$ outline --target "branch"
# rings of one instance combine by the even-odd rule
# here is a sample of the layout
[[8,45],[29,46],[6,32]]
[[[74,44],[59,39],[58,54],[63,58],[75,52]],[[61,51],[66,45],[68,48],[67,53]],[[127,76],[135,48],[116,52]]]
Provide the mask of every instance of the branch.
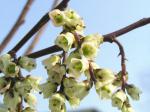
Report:
[[23,9],[21,12],[21,13],[16,22],[6,37],[5,37],[0,46],[0,53],[3,51],[13,37],[17,31],[24,22],[26,20],[24,20],[32,4],[34,0],[28,0]]
[[[50,20],[48,13],[46,13],[34,27],[20,40],[15,47],[10,50],[9,52],[11,55],[12,50],[14,52],[17,52],[30,38],[44,25]],[[54,9],[58,9],[63,10],[67,7],[67,5],[70,0],[63,0],[59,5],[54,8]]]
[[[26,50],[24,54],[25,55],[31,53],[35,47],[39,40],[41,36],[44,32],[48,24],[45,24],[37,33],[29,46]],[[51,10],[57,5],[60,0],[54,0],[54,1],[51,7],[52,7]]]
[[[114,32],[104,35],[103,34],[104,40],[104,42],[108,42],[112,43],[114,40],[116,38],[135,29],[143,26],[150,23],[150,18],[144,18],[146,19],[142,19],[128,26]],[[49,47],[38,51],[27,55],[28,56],[32,58],[38,58],[45,55],[54,53],[62,50],[61,48],[55,45],[50,47]]]
[[102,36],[106,37],[104,39],[104,41],[113,42],[114,39],[118,37],[131,31],[137,28],[141,27],[150,23],[150,17],[148,18],[144,18],[132,24],[121,29],[105,35]]
[[118,40],[114,39],[114,41],[113,42],[117,44],[119,48],[120,52],[119,55],[121,55],[121,64],[122,72],[121,70],[122,74],[122,90],[125,91],[126,79],[126,70],[125,59],[126,61],[124,49],[122,45]]

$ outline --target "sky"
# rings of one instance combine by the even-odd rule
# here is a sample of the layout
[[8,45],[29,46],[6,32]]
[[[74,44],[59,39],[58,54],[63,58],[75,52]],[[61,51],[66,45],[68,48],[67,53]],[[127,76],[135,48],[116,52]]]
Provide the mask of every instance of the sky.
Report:
[[[150,0],[70,0],[69,8],[73,9],[79,13],[83,18],[86,24],[85,35],[96,33],[106,34],[121,28],[141,19],[146,17],[150,17],[150,6],[149,8]],[[126,63],[127,67],[127,70],[129,74],[129,83],[132,83],[139,87],[142,91],[142,95],[141,96],[140,101],[131,101],[132,105],[137,112],[146,112],[150,109],[149,105],[150,99],[150,80],[149,82],[150,76],[150,58],[149,60],[150,52],[150,44],[149,46],[150,38],[150,24],[145,26],[137,29],[133,31],[119,37],[119,41],[124,45],[126,56],[128,60]],[[46,12],[48,12],[52,4],[53,0],[36,0],[32,6],[26,18],[25,23],[19,30],[15,35],[13,39],[6,49],[2,52],[5,53],[13,47],[16,43],[18,41],[31,29]],[[7,34],[16,20],[22,8],[27,0],[2,0],[0,6],[0,43]],[[120,71],[120,58],[117,56],[119,52],[117,46],[114,44],[104,43],[100,48],[96,61],[101,67],[105,68],[109,68],[116,72]],[[82,101],[78,109],[91,108],[96,108],[104,112],[120,112],[111,106],[111,102],[106,100],[107,101],[102,101],[98,96],[93,88],[90,92],[88,96]],[[49,21],[47,28],[41,38],[40,41],[34,50],[35,51],[45,48],[54,44],[54,40],[62,29],[54,27]],[[46,72],[41,64],[41,60],[42,60],[48,56],[45,56],[38,59],[37,60],[38,65],[38,69],[34,70],[31,74],[38,76],[42,76],[43,80],[42,83],[47,77]],[[37,95],[39,100],[37,107],[39,112],[43,112],[48,110],[48,100],[42,98],[42,96]],[[19,56],[23,53],[28,45],[32,39],[16,54]],[[67,104],[68,111],[69,110],[73,109]],[[30,73],[24,72],[28,75]]]

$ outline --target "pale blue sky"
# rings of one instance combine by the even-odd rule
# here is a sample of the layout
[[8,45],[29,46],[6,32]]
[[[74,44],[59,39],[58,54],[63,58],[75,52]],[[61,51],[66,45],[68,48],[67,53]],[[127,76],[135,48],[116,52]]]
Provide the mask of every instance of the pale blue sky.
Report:
[[[150,17],[150,5],[149,7],[150,1],[148,0],[71,0],[69,6],[71,8],[75,10],[82,16],[85,21],[87,28],[86,26],[85,34],[97,33],[104,34],[109,33],[125,26],[136,21],[145,17]],[[143,93],[141,96],[141,100],[137,102],[132,102],[133,107],[135,108],[136,112],[148,112],[149,108],[150,97],[149,93],[150,87],[150,71],[149,73],[150,65],[150,58],[149,60],[150,53],[148,49],[150,49],[150,44],[149,46],[150,38],[150,25],[146,26],[142,27],[124,35],[119,38],[125,48],[126,56],[128,60],[127,63],[127,69],[129,73],[129,82],[133,83],[140,87]],[[11,28],[12,24],[13,25],[26,1],[27,0],[2,0],[0,6],[0,43]],[[31,9],[26,18],[26,24],[24,24],[9,45],[5,50],[4,53],[11,49],[16,42],[20,40],[36,23],[49,9],[53,1],[54,0],[36,0],[31,8]],[[120,70],[120,61],[117,55],[119,51],[116,45],[107,43],[101,46],[100,51],[96,60],[97,63],[102,67],[110,68],[116,72]],[[117,112],[117,110],[111,107],[111,101],[101,101],[98,97],[93,88],[90,93],[81,103],[79,109],[92,107],[100,109],[104,112]],[[34,51],[53,45],[54,40],[58,33],[62,29],[53,27],[50,21],[48,27]],[[38,69],[31,72],[36,75],[44,77],[45,80],[47,76],[46,72],[41,65],[40,60],[46,57],[38,58]],[[41,96],[38,95],[39,102],[38,105],[38,111],[40,112],[48,110],[48,100],[43,100]],[[19,57],[26,47],[25,46],[23,49],[18,52]],[[68,104],[67,107],[68,109],[72,109]]]

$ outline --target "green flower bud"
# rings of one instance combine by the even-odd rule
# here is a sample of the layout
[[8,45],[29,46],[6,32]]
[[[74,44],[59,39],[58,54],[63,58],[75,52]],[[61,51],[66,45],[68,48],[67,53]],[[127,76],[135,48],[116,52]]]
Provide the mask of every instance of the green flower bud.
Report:
[[26,70],[30,72],[32,70],[36,68],[36,64],[35,59],[24,56],[25,57],[21,57],[19,60],[19,65]]
[[4,98],[3,101],[6,106],[11,110],[9,111],[15,111],[15,110],[17,106],[21,101],[21,98],[17,92],[7,92],[4,94]]
[[64,11],[64,13],[67,19],[79,19],[80,17],[74,10],[68,9]]
[[63,12],[58,9],[54,9],[53,11],[49,12],[49,16],[52,21],[53,25],[57,27],[64,25],[65,21],[65,17]]
[[81,31],[85,28],[85,25],[83,20],[82,19],[75,11],[71,10],[68,10],[64,11],[65,16],[66,16],[65,20],[65,24],[67,27],[68,28],[72,30]]
[[87,62],[86,58],[82,57],[82,59],[72,58],[70,63],[69,66],[69,75],[70,75],[77,78],[86,70],[88,69],[89,65],[88,64],[88,60]]
[[24,112],[36,112],[36,110],[35,110],[30,107],[26,107],[23,111]]
[[74,79],[76,78],[70,77],[69,78],[65,78],[63,81],[63,83],[64,87],[69,88],[75,86],[78,82]]
[[108,85],[105,85],[102,87],[98,89],[96,89],[97,94],[102,98],[100,99],[110,99],[113,93],[116,88],[116,87],[111,84],[106,84]]
[[103,36],[98,34],[97,32],[96,34],[92,34],[87,36],[84,38],[84,42],[91,42],[95,44],[95,46],[99,47],[100,44],[103,43],[103,39],[104,37]]
[[66,100],[64,95],[57,93],[55,95],[54,93],[49,101],[49,107],[52,112],[66,112],[65,101]]
[[68,32],[64,34],[61,34],[56,38],[55,43],[57,45],[63,49],[64,51],[68,51],[72,46],[75,40],[74,37],[75,36],[71,33]]
[[38,91],[39,91],[39,85],[41,78],[33,76],[28,76],[25,78],[25,82],[30,84],[33,90]]
[[118,91],[112,95],[112,106],[117,107],[119,108],[117,109],[121,109],[123,106],[123,105],[127,98],[125,93],[121,90]]
[[130,84],[132,85],[127,85],[126,88],[127,92],[133,100],[139,100],[140,98],[140,94],[143,93],[139,90],[140,89],[135,86],[136,85]]
[[7,80],[3,77],[0,77],[0,93],[4,93],[5,92],[9,89],[10,85],[10,81],[5,81]]
[[96,89],[100,88],[105,85],[113,82],[115,78],[115,77],[112,71],[108,69],[96,69],[94,72],[95,76],[97,81],[95,87],[96,85]]
[[27,96],[24,97],[25,102],[30,106],[33,107],[35,107],[35,106],[37,103],[37,99],[36,98],[33,94],[29,93],[25,95]]
[[59,63],[61,58],[60,57],[59,55],[53,55],[48,58],[42,61],[42,64],[46,67],[50,68],[54,66],[55,65],[57,64],[55,63]]
[[133,108],[129,105],[126,105],[124,104],[121,110],[123,112],[135,112]]
[[72,58],[76,58],[81,59],[82,58],[79,52],[80,51],[74,50],[76,51],[71,52],[67,58],[65,64],[69,65],[69,63],[70,63]]
[[53,83],[55,83],[60,84],[63,77],[66,72],[66,70],[65,66],[58,64],[55,65],[55,66],[49,69],[47,69],[48,74],[49,76],[48,80],[52,82]]
[[68,99],[70,106],[71,104],[71,107],[75,108],[79,106],[80,104],[80,99],[75,97],[71,97],[70,99],[69,97],[69,101]]
[[15,84],[15,89],[20,95],[24,96],[28,93],[33,89],[30,82],[25,79],[26,80],[21,81],[17,81]]
[[80,99],[81,100],[88,94],[91,87],[90,83],[87,81],[83,82],[79,82],[74,85],[75,86],[69,87],[65,87],[64,90],[65,94],[70,98],[74,98],[75,97]]
[[6,76],[9,77],[14,77],[18,75],[19,71],[19,67],[14,63],[12,62],[11,62],[7,63],[7,65],[5,67],[4,71],[3,71]]
[[39,87],[44,96],[44,98],[48,98],[49,97],[57,91],[57,87],[58,85],[49,81],[45,83],[40,85]]
[[91,42],[83,42],[80,49],[80,53],[86,57],[86,58],[93,59],[95,57],[96,57],[98,50],[97,46],[95,44]]
[[3,71],[3,70],[7,64],[7,63],[11,61],[11,57],[10,54],[5,54],[1,56],[0,57],[0,70]]

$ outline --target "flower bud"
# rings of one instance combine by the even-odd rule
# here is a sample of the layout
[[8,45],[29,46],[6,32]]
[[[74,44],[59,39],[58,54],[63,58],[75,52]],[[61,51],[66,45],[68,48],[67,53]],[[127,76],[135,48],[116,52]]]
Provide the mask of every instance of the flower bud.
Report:
[[123,112],[135,112],[133,108],[132,108],[130,104],[124,104],[121,110]]
[[68,78],[64,78],[63,83],[64,87],[69,88],[75,86],[78,82],[74,79],[76,78],[70,77]]
[[127,85],[126,88],[127,92],[133,100],[139,100],[140,98],[140,94],[143,93],[139,90],[140,89],[135,86],[136,85],[130,84],[132,85]]
[[49,101],[49,107],[52,112],[66,112],[65,101],[66,100],[64,95],[60,94],[61,93],[56,93],[55,95],[54,93]]
[[91,42],[83,42],[81,46],[80,51],[81,55],[83,55],[87,58],[92,59],[95,57],[96,57],[98,50],[97,46],[93,43]]
[[64,12],[65,16],[66,16],[65,20],[65,24],[67,27],[65,28],[68,28],[72,30],[81,31],[85,28],[85,25],[83,20],[82,19],[75,11],[71,10],[67,10],[65,11]]
[[36,110],[35,110],[30,107],[26,107],[23,111],[24,112],[36,112]]
[[86,70],[87,70],[89,66],[88,65],[88,60],[87,62],[86,58],[82,57],[82,59],[72,58],[70,63],[69,66],[69,75],[70,75],[77,78]]
[[125,93],[121,90],[118,91],[112,95],[112,106],[117,107],[119,108],[117,109],[121,109],[123,106],[123,105],[127,98]]
[[57,87],[58,85],[49,81],[45,83],[40,85],[39,87],[44,96],[44,98],[48,98],[49,97],[57,91]]
[[39,85],[41,78],[33,76],[27,76],[25,79],[25,83],[31,84],[29,85],[31,86],[33,90],[38,91],[39,91]]
[[52,10],[50,13],[49,11],[49,16],[52,21],[53,25],[57,27],[64,25],[65,21],[65,17],[63,12],[58,9],[56,9]]
[[30,93],[26,94],[25,98],[24,99],[24,100],[29,106],[34,107],[35,107],[35,106],[37,103],[37,99],[36,98],[33,94]]
[[26,70],[30,72],[32,70],[36,68],[36,64],[35,59],[24,56],[25,57],[21,57],[19,60],[19,65]]
[[96,83],[96,87],[97,89],[105,85],[113,82],[115,78],[115,77],[112,71],[108,69],[96,69],[94,72],[94,74],[96,78],[97,82]]
[[3,77],[0,77],[0,93],[3,93],[9,89],[10,85],[10,81],[5,81],[7,80]]
[[50,68],[54,66],[55,65],[57,64],[55,63],[59,63],[61,58],[60,57],[59,55],[54,55],[50,56],[50,57],[45,59],[45,60],[42,61],[42,63],[46,68]]
[[91,87],[90,83],[86,81],[84,82],[79,82],[74,85],[75,86],[69,87],[65,87],[64,90],[65,94],[70,98],[71,98],[75,97],[80,99],[81,100],[88,94]]
[[55,83],[60,84],[63,77],[66,72],[66,70],[65,66],[58,64],[55,65],[55,66],[47,70],[49,76],[48,80],[52,82],[53,83]]
[[71,52],[67,58],[65,64],[69,65],[69,63],[70,63],[72,58],[76,58],[81,59],[82,57],[79,52],[80,51],[74,50],[76,51]]
[[110,99],[113,93],[116,88],[111,84],[106,84],[108,85],[105,85],[102,87],[98,89],[96,89],[97,94],[102,98],[100,99]]
[[80,99],[76,97],[70,97],[72,98],[68,98],[70,99],[68,100],[70,105],[71,105],[72,108],[75,108],[79,106],[80,104]]
[[17,92],[6,92],[4,95],[3,103],[4,101],[4,103],[9,109],[14,111],[19,103],[21,102],[21,98]]
[[96,34],[92,34],[87,36],[84,38],[84,42],[91,42],[95,44],[95,46],[99,47],[99,46],[103,41],[104,36],[103,38],[103,36],[98,34],[97,32]]
[[8,63],[7,63],[6,67],[5,65],[4,73],[6,76],[7,77],[13,77],[17,76],[19,72],[19,68],[15,63],[11,62],[10,62]]
[[64,34],[61,34],[56,38],[55,43],[57,45],[63,49],[64,51],[68,51],[72,46],[74,42],[75,38],[74,40],[74,35],[71,33],[68,32]]
[[5,55],[1,55],[0,58],[0,69],[2,72],[5,66],[6,64],[7,66],[7,63],[11,61],[11,57],[10,54],[3,54]]

